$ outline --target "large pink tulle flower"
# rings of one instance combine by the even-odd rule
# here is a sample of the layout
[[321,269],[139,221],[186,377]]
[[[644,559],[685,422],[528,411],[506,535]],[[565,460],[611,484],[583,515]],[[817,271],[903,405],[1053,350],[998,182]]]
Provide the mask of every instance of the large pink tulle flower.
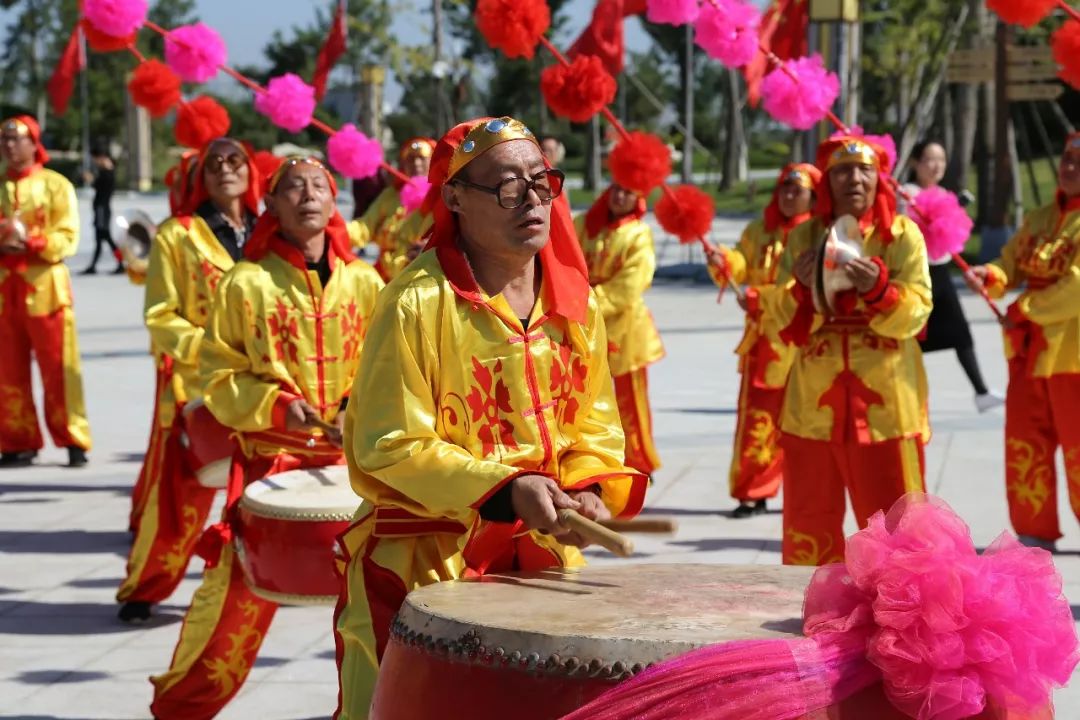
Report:
[[715,4],[706,1],[702,6],[695,27],[695,42],[710,56],[730,68],[737,68],[747,65],[757,54],[759,47],[759,30],[761,15],[757,7],[741,0],[716,0]]
[[411,213],[421,206],[431,187],[431,185],[426,176],[413,176],[402,187],[400,191],[400,199],[403,207],[407,213]]
[[107,35],[115,37],[127,37],[141,28],[146,20],[148,9],[148,4],[146,0],[83,0],[83,16],[97,30]]
[[197,23],[170,30],[165,41],[165,59],[170,68],[186,82],[203,83],[212,79],[227,60],[227,49],[220,35],[211,28],[202,23]]
[[693,22],[698,18],[699,12],[698,0],[648,0],[646,17],[649,22],[676,25],[681,25]]
[[298,133],[311,123],[316,104],[315,89],[292,72],[272,78],[267,85],[266,92],[257,94],[255,98],[255,108],[270,119],[273,124],[292,133]]
[[839,95],[840,88],[838,76],[826,69],[820,55],[816,55],[785,61],[784,65],[796,78],[791,77],[783,68],[776,68],[767,75],[762,82],[761,93],[765,110],[776,120],[798,130],[807,130],[824,119]]
[[973,221],[962,207],[954,194],[940,187],[935,187],[921,191],[915,198],[909,215],[916,222],[924,236],[928,257],[934,259],[960,253],[964,248],[973,228]]
[[373,176],[379,171],[383,158],[382,147],[378,141],[368,137],[351,124],[346,124],[327,141],[327,152],[329,161],[333,168],[343,175],[353,179],[361,179]]

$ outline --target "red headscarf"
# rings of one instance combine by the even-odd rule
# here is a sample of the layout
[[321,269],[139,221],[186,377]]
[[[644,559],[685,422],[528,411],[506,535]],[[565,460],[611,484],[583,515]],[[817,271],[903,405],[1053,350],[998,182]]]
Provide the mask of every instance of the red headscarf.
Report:
[[[285,242],[280,233],[281,227],[278,219],[267,210],[260,215],[250,237],[244,247],[245,258],[253,262],[260,261],[275,244]],[[350,262],[356,258],[351,251],[349,238],[345,222],[336,207],[325,230],[331,262],[335,258],[339,258],[346,262]],[[338,188],[333,176],[320,161],[312,157],[298,157],[285,158],[267,184],[267,193],[272,195],[279,181],[292,166],[299,164],[308,164],[316,166],[325,173],[333,196],[337,198]]]
[[773,232],[782,227],[789,228],[800,223],[805,220],[807,216],[799,216],[792,218],[785,218],[780,209],[779,204],[780,191],[786,183],[795,183],[810,190],[815,191],[822,178],[822,172],[813,165],[806,163],[792,163],[785,166],[779,174],[771,200],[764,212],[764,223],[766,231]]
[[[1069,210],[1080,209],[1080,197],[1075,197],[1070,200],[1066,197],[1064,192],[1059,188],[1056,192],[1056,199],[1061,210]],[[1062,155],[1062,162],[1064,162],[1065,156],[1071,149],[1080,153],[1080,132],[1075,132],[1067,136]]]
[[627,214],[617,217],[611,217],[609,204],[612,188],[608,187],[596,200],[586,213],[585,218],[585,228],[587,236],[591,238],[596,236],[605,229],[610,230],[616,229],[624,224],[640,219],[645,216],[647,209],[645,198],[639,195],[633,210]]
[[184,207],[192,187],[192,174],[193,164],[197,157],[196,152],[188,150],[183,153],[178,163],[170,168],[164,176],[164,181],[169,189],[168,196],[171,215],[178,215]]
[[[441,197],[441,189],[452,177],[449,172],[455,153],[472,130],[490,122],[492,118],[479,118],[457,125],[444,135],[436,147],[428,174],[432,186],[422,208],[432,213],[434,219],[427,246],[438,253],[440,262],[450,281],[458,291],[464,294],[479,296],[479,287],[458,243],[459,229],[456,215],[447,208]],[[589,291],[588,273],[567,204],[554,201],[551,205],[549,241],[540,252],[539,256],[553,312],[569,320],[582,323],[586,322]]]
[[821,178],[817,185],[815,214],[828,225],[835,221],[833,203],[828,177],[829,170],[839,164],[872,161],[877,170],[879,179],[873,205],[862,218],[858,218],[861,226],[865,227],[871,225],[877,227],[886,243],[892,240],[892,227],[897,211],[895,190],[888,180],[887,168],[889,161],[886,151],[879,145],[864,137],[848,135],[831,138],[819,146],[815,165],[821,173]]
[[199,153],[194,170],[194,176],[190,192],[181,210],[182,214],[193,215],[202,204],[209,200],[209,195],[206,189],[204,179],[204,171],[210,148],[217,142],[228,142],[242,152],[245,158],[249,173],[248,187],[242,198],[243,205],[250,212],[257,216],[259,212],[259,204],[264,192],[264,184],[261,179],[260,172],[245,144],[237,140],[226,137],[218,137],[206,144]]
[[49,162],[49,156],[44,146],[41,141],[41,134],[40,127],[34,118],[28,115],[17,115],[3,121],[0,125],[3,130],[14,129],[21,132],[23,128],[35,144],[35,154],[34,159],[35,165],[40,166]]

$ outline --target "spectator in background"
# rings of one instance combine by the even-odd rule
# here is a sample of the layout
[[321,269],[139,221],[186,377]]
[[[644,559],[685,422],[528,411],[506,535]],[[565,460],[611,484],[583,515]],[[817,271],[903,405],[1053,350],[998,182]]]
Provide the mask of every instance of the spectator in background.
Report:
[[117,264],[112,274],[120,274],[125,273],[120,253],[111,235],[111,199],[115,189],[115,165],[106,148],[101,145],[95,145],[90,152],[94,170],[85,174],[85,181],[94,188],[94,196],[92,201],[95,243],[94,251],[90,265],[80,274],[87,275],[96,274],[96,266],[104,244],[109,246]]
[[552,167],[557,167],[561,164],[565,157],[566,152],[565,147],[557,138],[551,137],[545,137],[541,143],[541,148],[542,152]]

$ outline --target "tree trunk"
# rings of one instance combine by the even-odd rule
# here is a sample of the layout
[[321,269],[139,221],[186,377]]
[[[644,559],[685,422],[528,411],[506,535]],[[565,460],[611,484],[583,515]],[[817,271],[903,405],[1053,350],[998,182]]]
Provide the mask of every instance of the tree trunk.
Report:
[[727,80],[724,96],[726,120],[726,127],[723,138],[724,144],[723,163],[719,190],[729,190],[735,182],[745,180],[747,175],[746,146],[738,74],[736,70],[730,69],[725,72]]
[[600,120],[598,115],[592,118],[589,122],[590,131],[588,136],[587,151],[587,160],[584,185],[586,189],[595,192],[601,184],[601,139]]
[[[951,190],[960,191],[968,187],[971,165],[976,147],[976,137],[979,126],[979,118],[983,108],[980,100],[981,86],[973,84],[956,85],[952,130],[956,145],[948,147],[950,159],[944,185]],[[971,18],[970,26],[974,28],[970,42],[964,44],[966,48],[986,47],[989,43],[988,28],[988,13],[982,0],[968,0]],[[978,147],[984,149],[988,146],[984,140]],[[983,209],[980,203],[979,214],[983,218]]]

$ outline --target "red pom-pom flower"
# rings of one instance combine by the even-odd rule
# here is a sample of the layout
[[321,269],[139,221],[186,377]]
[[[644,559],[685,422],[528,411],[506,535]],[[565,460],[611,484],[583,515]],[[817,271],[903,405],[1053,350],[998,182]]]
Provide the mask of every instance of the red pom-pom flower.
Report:
[[102,32],[96,28],[84,18],[80,23],[87,44],[94,52],[108,53],[123,50],[132,45],[137,41],[134,33],[123,37],[115,37]]
[[152,117],[159,118],[168,113],[181,99],[181,82],[178,76],[169,69],[167,65],[154,58],[140,64],[134,71],[128,83],[128,89],[132,99],[136,105],[146,109]]
[[711,196],[694,186],[688,185],[679,185],[664,193],[654,209],[658,222],[665,231],[678,237],[681,243],[691,243],[707,236],[710,232],[715,213],[715,207]]
[[1000,18],[1007,23],[1030,28],[1042,21],[1058,4],[1057,0],[986,0],[986,6]]
[[798,130],[808,130],[824,118],[839,95],[840,90],[838,77],[826,69],[820,54],[786,61],[783,68],[777,68],[770,72],[762,82],[761,93],[765,110],[778,121]]
[[1052,35],[1051,42],[1054,61],[1060,66],[1058,77],[1076,89],[1080,89],[1080,21],[1069,19]]
[[501,51],[509,58],[521,57],[530,59],[534,56],[536,45],[550,26],[550,10],[544,0],[479,0],[474,11],[477,28],[490,46]]
[[940,187],[935,187],[920,191],[915,197],[909,214],[919,227],[924,237],[928,256],[932,260],[961,253],[972,231],[973,222],[954,194]]
[[177,115],[174,134],[178,143],[187,147],[199,149],[212,140],[226,135],[231,125],[231,121],[227,112],[216,100],[206,96],[200,96],[189,102],[181,103]]
[[609,158],[609,168],[614,180],[618,185],[642,195],[646,195],[664,183],[671,172],[671,154],[669,149],[657,136],[636,130],[620,140],[612,151]]
[[584,123],[614,100],[617,90],[617,82],[607,71],[599,58],[589,55],[580,55],[569,66],[560,64],[546,68],[541,74],[540,82],[543,95],[552,112],[575,123]]

